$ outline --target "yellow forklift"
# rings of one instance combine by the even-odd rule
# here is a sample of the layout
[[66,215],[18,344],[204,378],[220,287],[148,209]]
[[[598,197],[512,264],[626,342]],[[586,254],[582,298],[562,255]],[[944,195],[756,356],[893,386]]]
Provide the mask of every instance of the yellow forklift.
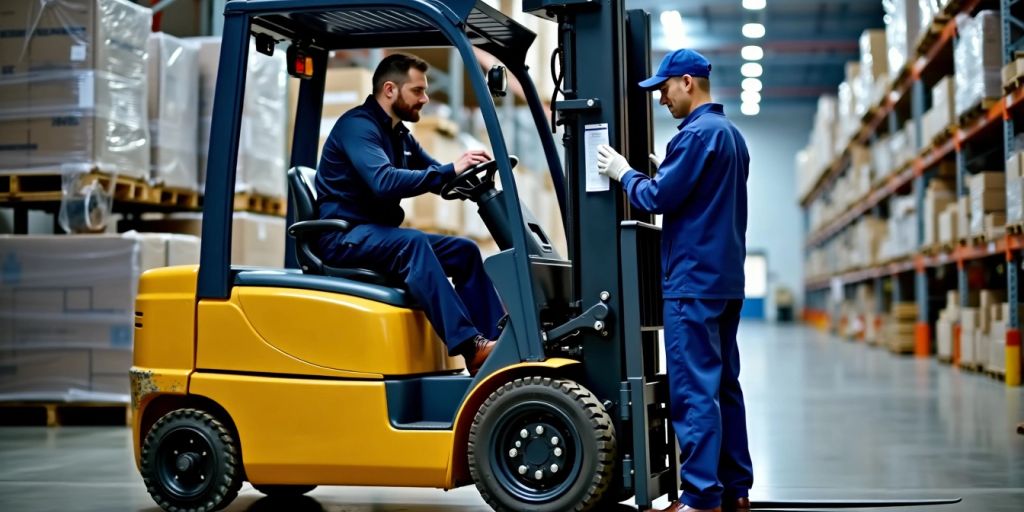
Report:
[[[661,327],[659,232],[648,216],[631,211],[615,184],[593,187],[595,173],[585,139],[595,129],[632,158],[634,168],[647,170],[651,143],[651,100],[635,84],[650,74],[648,15],[639,11],[625,12],[619,0],[523,0],[524,10],[559,24],[559,45],[551,65],[560,99],[552,98],[550,121],[524,64],[535,34],[483,2],[472,0],[235,0],[226,3],[209,151],[200,265],[150,270],[141,277],[137,301],[131,381],[135,459],[150,495],[165,510],[213,511],[229,505],[245,480],[267,496],[299,496],[319,485],[402,486],[450,489],[473,483],[494,510],[555,512],[600,509],[634,496],[641,507],[678,494],[676,444],[668,414],[666,379],[658,370],[658,332]],[[473,201],[501,251],[484,263],[510,317],[490,358],[475,377],[449,356],[422,313],[394,280],[367,269],[329,267],[317,256],[315,240],[327,230],[347,230],[344,220],[318,220],[311,178],[315,171],[328,53],[334,49],[448,47],[458,54],[478,102],[495,158],[459,176],[441,192],[446,199]],[[288,234],[294,239],[285,269],[231,266],[233,197],[248,47],[265,54],[286,51],[290,75],[302,78],[292,144]],[[504,94],[509,71],[519,81],[541,141],[567,236],[568,255],[558,255],[541,226],[522,208],[492,94]],[[488,52],[502,64],[485,73],[474,52]],[[563,125],[564,169],[552,133],[552,124]]]

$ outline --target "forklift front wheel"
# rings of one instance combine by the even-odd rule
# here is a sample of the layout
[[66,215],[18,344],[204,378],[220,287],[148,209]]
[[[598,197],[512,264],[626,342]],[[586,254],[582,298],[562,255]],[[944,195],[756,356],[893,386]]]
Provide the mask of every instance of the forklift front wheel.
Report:
[[189,510],[203,512],[219,510],[235,499],[242,482],[242,471],[237,439],[216,417],[204,411],[193,409],[179,409],[170,412],[159,419],[145,436],[141,456],[141,472],[147,489],[156,503],[165,510]]
[[574,381],[541,377],[528,377],[509,382],[492,393],[477,412],[469,434],[468,457],[471,474],[483,498],[497,511],[530,511],[544,512],[589,510],[600,501],[611,480],[616,456],[616,441],[613,423],[603,406],[591,392]]

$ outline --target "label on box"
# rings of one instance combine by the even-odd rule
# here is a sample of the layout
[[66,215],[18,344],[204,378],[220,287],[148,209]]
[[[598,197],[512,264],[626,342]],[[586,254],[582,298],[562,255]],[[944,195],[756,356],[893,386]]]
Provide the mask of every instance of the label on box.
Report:
[[78,106],[79,108],[90,109],[95,106],[95,82],[92,74],[88,74],[79,79],[79,91]]
[[70,60],[74,62],[85,61],[87,54],[87,49],[86,45],[80,45],[72,45],[70,48]]

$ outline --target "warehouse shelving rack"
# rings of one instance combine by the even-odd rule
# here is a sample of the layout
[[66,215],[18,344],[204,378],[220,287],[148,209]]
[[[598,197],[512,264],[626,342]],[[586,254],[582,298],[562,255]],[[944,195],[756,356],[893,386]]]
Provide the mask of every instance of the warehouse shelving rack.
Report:
[[[872,282],[877,313],[883,313],[886,296],[892,304],[913,298],[917,308],[914,354],[925,358],[934,352],[933,321],[935,281],[950,281],[953,267],[962,308],[968,306],[970,265],[980,260],[998,258],[997,271],[989,280],[1005,279],[1007,302],[1019,305],[1019,276],[1024,250],[1024,235],[1018,230],[993,239],[980,241],[967,238],[967,243],[949,247],[923,247],[923,208],[926,188],[940,162],[955,158],[957,196],[965,195],[969,164],[978,159],[993,159],[992,148],[996,140],[1001,141],[1002,151],[998,153],[1001,170],[1014,149],[1015,117],[1024,116],[1024,85],[1011,91],[977,116],[959,126],[948,140],[938,145],[922,140],[922,122],[926,99],[926,82],[933,83],[952,70],[952,48],[957,37],[955,15],[961,13],[974,14],[983,9],[1000,9],[1002,28],[1003,65],[1010,63],[1024,46],[1023,0],[964,0],[951,2],[946,12],[948,21],[928,48],[918,48],[916,60],[910,59],[880,103],[864,116],[860,130],[801,200],[805,222],[805,250],[809,251],[830,240],[867,214],[880,215],[886,199],[909,189],[917,204],[918,250],[913,254],[877,265],[823,277],[808,278],[805,282],[806,301],[805,320],[821,325],[838,317],[838,311],[829,311],[829,294],[849,296],[853,285]],[[850,165],[850,148],[855,144],[869,144],[884,130],[896,133],[900,115],[913,120],[918,155],[910,165],[892,174],[860,201],[820,228],[810,232],[808,209],[812,202],[826,194]],[[1006,347],[1015,357],[1008,357],[1005,376],[1007,386],[1021,386],[1020,320],[1017,307],[1010,307],[1007,322]],[[954,326],[954,347],[959,345],[959,326]]]

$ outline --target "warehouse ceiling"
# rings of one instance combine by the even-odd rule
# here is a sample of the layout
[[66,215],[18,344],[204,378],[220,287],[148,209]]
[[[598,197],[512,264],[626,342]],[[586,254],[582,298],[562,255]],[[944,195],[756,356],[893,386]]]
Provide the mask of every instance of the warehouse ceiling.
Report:
[[[844,78],[844,63],[859,60],[858,37],[865,28],[883,28],[883,8],[880,0],[767,0],[765,9],[753,11],[742,7],[743,0],[682,0],[671,2],[660,0],[627,0],[627,8],[642,8],[651,13],[653,62],[655,68],[667,51],[681,47],[696,49],[709,58],[714,68],[712,76],[716,98],[721,101],[737,100],[740,92],[742,56],[741,47],[748,45],[763,46],[763,102],[768,103],[795,102],[811,102],[824,93],[835,93],[837,86]],[[742,33],[743,24],[759,21],[765,28],[765,35],[759,39],[748,39]],[[669,7],[678,12],[676,16]]]

